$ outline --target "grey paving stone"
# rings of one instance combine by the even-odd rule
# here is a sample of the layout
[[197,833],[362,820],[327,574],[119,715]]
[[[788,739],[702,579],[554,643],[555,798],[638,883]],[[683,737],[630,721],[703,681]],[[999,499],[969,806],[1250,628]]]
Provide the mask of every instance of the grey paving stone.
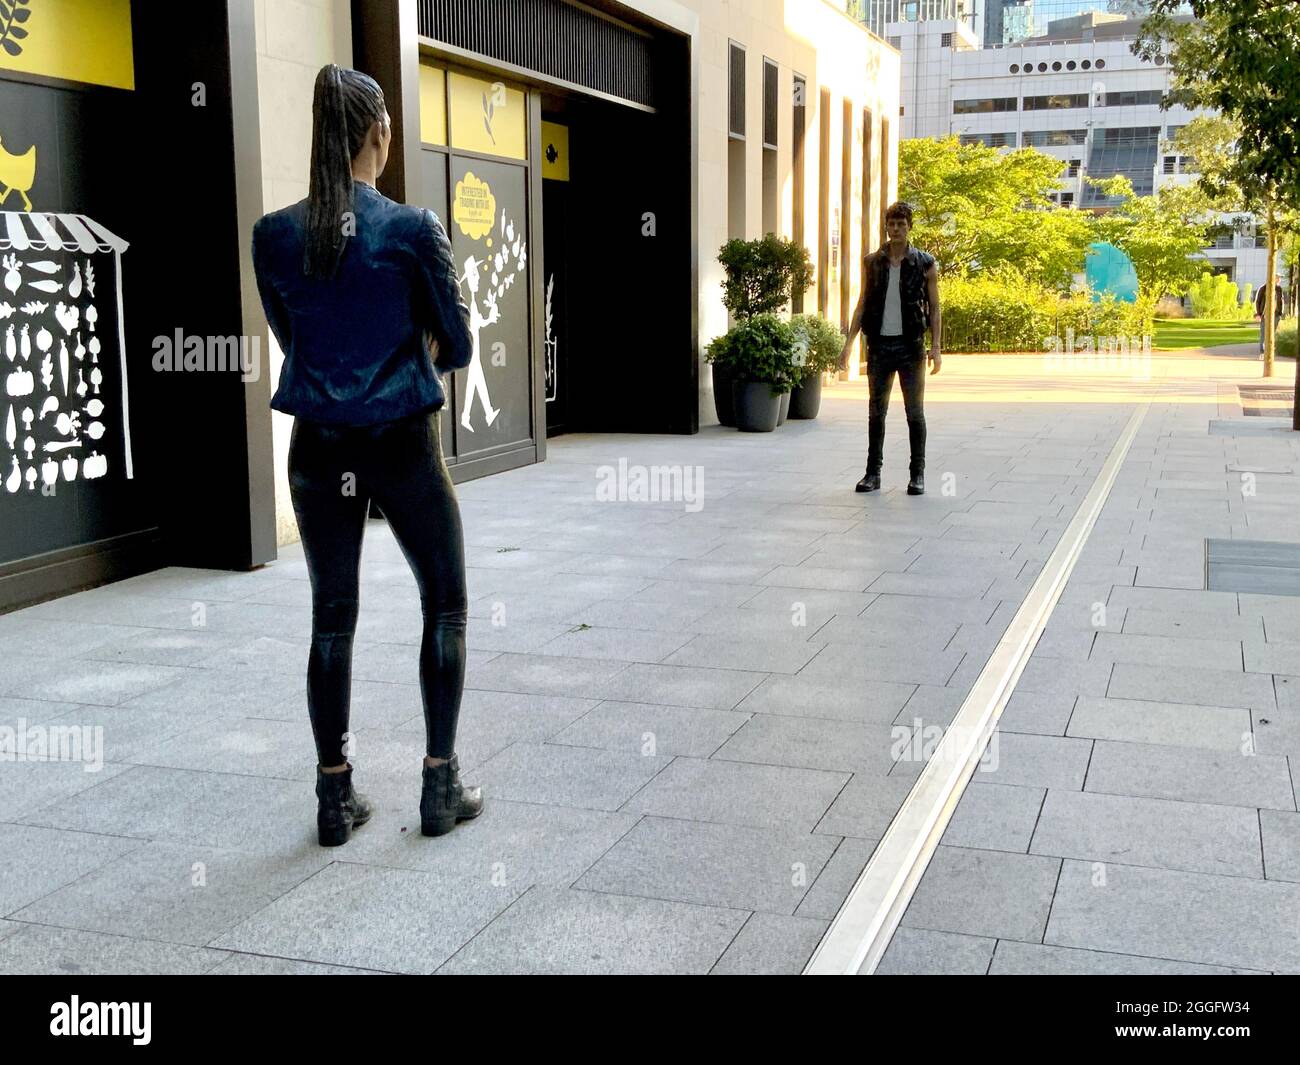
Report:
[[956,623],[985,624],[991,619],[998,606],[997,601],[974,596],[958,599],[896,594],[881,594],[866,607],[860,616],[873,621],[893,621],[903,624],[927,624],[942,625]]
[[0,939],[0,974],[22,976],[88,974],[104,976],[151,975],[197,975],[211,970],[218,960],[213,953],[196,947],[40,925],[22,925],[14,933]]
[[750,637],[743,639],[701,634],[695,636],[682,647],[663,658],[663,663],[668,665],[795,674],[821,650],[818,645],[794,642],[787,639]]
[[1054,790],[1049,792],[1029,851],[1053,856],[1246,877],[1263,877],[1257,812],[1242,807]]
[[702,603],[687,604],[672,602],[650,602],[624,599],[596,601],[567,615],[565,621],[569,626],[585,624],[597,626],[678,633],[696,631],[694,624],[711,611]]
[[634,662],[659,662],[689,642],[693,635],[688,632],[669,633],[635,629],[593,626],[589,628],[574,628],[544,644],[536,650],[536,654],[588,659]]
[[851,680],[838,683],[799,675],[789,676],[778,675],[769,677],[749,693],[737,706],[738,711],[800,717],[826,718],[852,722],[886,724],[894,720],[914,692],[914,685],[881,681]]
[[668,756],[680,755],[707,758],[748,720],[749,714],[699,708],[670,707],[651,704],[606,701],[555,735],[551,742],[641,754],[646,753]]
[[333,862],[319,873],[295,887],[212,942],[213,947],[354,967],[416,974],[432,972],[518,898],[521,890],[472,878],[446,877],[426,872]]
[[93,788],[49,801],[21,818],[23,822],[42,826],[253,851],[287,851],[316,845],[314,784],[303,782],[221,773],[136,766],[116,773]]
[[799,975],[829,926],[829,920],[754,912],[710,972],[714,975]]
[[765,678],[763,673],[737,670],[704,668],[676,665],[639,663],[630,665],[593,689],[593,697],[631,702],[635,701],[719,709],[734,709]]
[[187,670],[169,666],[97,661],[85,659],[39,659],[10,657],[7,661],[5,674],[0,681],[0,694],[20,698],[66,702],[117,705],[135,696],[161,687],[184,676]]
[[1240,616],[1236,594],[1231,592],[1202,591],[1175,589],[1128,587],[1116,587],[1106,601],[1110,608],[1123,608],[1156,611],[1179,616],[1190,613],[1208,613],[1224,615],[1235,618]]
[[[493,619],[475,617],[468,620],[466,642],[467,649],[523,653],[534,652],[570,630],[571,626],[561,622],[525,621],[510,621],[506,623],[494,623]],[[384,640],[390,643],[402,643],[419,644],[422,639],[423,624],[421,620],[403,632],[377,631],[369,636],[369,640]],[[398,635],[405,635],[407,639],[398,639]]]
[[207,975],[222,976],[275,976],[338,975],[391,975],[371,970],[299,961],[247,953],[209,951],[214,955],[218,954],[225,959],[208,971]]
[[875,972],[877,976],[904,975],[984,975],[988,970],[997,940],[988,938],[900,927],[896,931]]
[[816,827],[817,833],[839,836],[848,836],[869,839],[878,839],[882,837],[915,783],[913,777],[897,774],[883,777],[873,774],[860,774],[854,776],[839,794]]
[[832,919],[843,904],[876,847],[878,840],[850,837],[842,840],[797,908],[796,915]]
[[553,804],[600,810],[617,810],[671,760],[666,757],[558,745],[519,742],[511,746],[478,767],[477,773],[485,794],[512,801]]
[[1158,610],[1135,608],[1128,611],[1122,627],[1124,632],[1150,635],[1246,641],[1264,638],[1263,618],[1257,614],[1234,617],[1224,613],[1200,613],[1188,611],[1173,613]]
[[645,817],[573,884],[574,888],[747,910],[792,914],[835,851],[835,839],[796,831]]
[[1046,944],[1269,971],[1300,969],[1300,927],[1294,919],[1300,903],[1300,884],[1106,864],[1104,886],[1096,882],[1097,871],[1092,863],[1065,860],[1045,937]]
[[59,889],[141,845],[141,841],[124,837],[92,834],[0,823],[0,852],[6,856],[0,868],[0,915],[11,915],[25,906]]
[[83,651],[79,657],[90,660],[125,663],[153,664],[175,666],[197,666],[225,650],[243,642],[239,635],[204,627],[187,629],[132,629],[113,639],[102,642]]
[[1238,643],[1225,640],[1214,640],[1104,632],[1097,634],[1091,656],[1094,660],[1143,664],[1165,667],[1185,667],[1231,671],[1239,669],[1242,663],[1242,646]]
[[332,858],[325,850],[278,855],[258,855],[171,843],[155,842],[139,847],[12,914],[17,920],[201,946],[327,866]]
[[150,636],[164,630],[136,626],[82,622],[62,618],[56,619],[37,616],[30,609],[14,611],[6,615],[7,624],[0,628],[0,657],[6,659],[10,656],[31,656],[63,659],[87,655],[102,646],[118,643],[131,636]]
[[792,589],[814,589],[861,593],[882,574],[881,568],[870,568],[853,564],[854,560],[843,560],[844,564],[838,566],[782,565],[775,566],[758,580],[760,584]]
[[863,590],[884,594],[964,599],[982,596],[986,593],[993,582],[993,578],[971,574],[963,576],[953,574],[943,575],[908,573],[901,574],[884,573]]
[[987,850],[1002,850],[1020,853],[1027,853],[1045,794],[1044,788],[985,783],[977,775],[964,791],[952,818],[943,835],[943,842],[948,846]]
[[940,845],[928,866],[903,918],[902,926],[993,938],[1040,942],[1047,921],[1060,863],[1058,859],[996,851],[962,849]]
[[913,726],[918,728],[931,725],[948,726],[965,700],[968,689],[950,686],[918,685],[906,703],[893,719],[896,724]]
[[743,583],[693,582],[677,579],[673,580],[654,580],[644,589],[628,597],[629,602],[668,603],[684,606],[699,606],[701,611],[726,606],[739,606],[754,598],[764,589],[756,583]]
[[0,726],[14,729],[16,741],[17,733],[28,725],[40,722],[82,709],[84,704],[64,703],[42,700],[13,698],[0,696]]
[[844,788],[847,778],[846,773],[709,759],[677,758],[621,808],[628,812],[756,827],[784,828],[811,831]]
[[1005,733],[1029,733],[1054,736],[1064,736],[1079,696],[1069,691],[1043,692],[1016,691],[1012,692],[999,720],[999,729]]
[[131,760],[137,764],[203,771],[218,768],[222,771],[256,776],[315,781],[317,757],[310,730],[304,723],[251,718],[223,717],[192,723],[188,729],[168,735],[135,752]]
[[1274,704],[1273,688],[1270,678],[1256,674],[1175,666],[1143,665],[1116,662],[1109,686],[1106,690],[1085,692],[1091,695],[1105,695],[1111,698],[1178,702],[1205,705],[1271,709]]
[[627,663],[540,655],[507,654],[500,654],[490,662],[472,671],[467,670],[466,687],[481,689],[586,698],[602,698],[603,686],[613,677],[629,668]]
[[95,788],[128,771],[128,766],[106,762],[97,770],[93,761],[13,761],[4,763],[0,775],[0,809],[7,820],[14,821],[26,820],[60,801]]
[[[518,741],[542,742],[551,738],[599,704],[597,700],[567,697],[466,689],[463,693],[456,737],[456,747],[462,768],[478,765]],[[424,736],[426,729],[423,712],[419,707],[417,694],[416,712],[398,730]],[[354,704],[354,720],[363,720],[361,712]]]
[[1260,810],[1259,815],[1264,861],[1264,875],[1271,880],[1300,882],[1300,813],[1269,810]]
[[1081,790],[1088,770],[1092,746],[1089,740],[1018,733],[1008,733],[998,730],[991,739],[984,758],[974,778],[982,783]]
[[876,648],[865,648],[859,645],[830,642],[822,647],[817,655],[800,671],[802,675],[824,681],[832,679],[857,679],[943,686],[948,683],[963,660],[963,652],[899,646]]
[[1257,673],[1271,673],[1293,675],[1300,674],[1300,643],[1293,643],[1253,641],[1244,644],[1245,667],[1248,672]]
[[846,616],[855,616],[860,613],[877,597],[873,594],[800,588],[765,587],[761,592],[737,604],[734,608],[743,611],[757,611],[783,614],[787,619],[797,604],[801,604],[811,618],[816,614],[834,614]]
[[1255,970],[1238,969],[1124,954],[999,940],[988,972],[992,975],[1222,975],[1259,972]]
[[1099,698],[1081,695],[1070,720],[1068,736],[1203,748],[1239,752],[1251,733],[1250,711],[1242,708],[1207,706],[1192,704]]
[[141,693],[117,704],[126,708],[157,709],[186,714],[200,720],[213,716],[225,716],[237,711],[250,716],[276,718],[287,720],[303,720],[306,713],[306,670],[304,661],[300,675],[236,669],[215,671],[204,669],[185,669],[170,683]]
[[744,911],[579,890],[535,887],[478,935],[437,971],[441,974],[498,973],[571,974],[706,973],[714,966],[748,917]]
[[714,755],[715,759],[850,772],[887,773],[895,757],[893,749],[899,740],[894,726],[755,714]]
[[1295,810],[1295,800],[1286,758],[1222,751],[1098,740],[1095,745],[1085,790],[1092,792],[1270,809]]
[[958,633],[959,626],[955,624],[937,624],[919,620],[905,623],[888,618],[862,615],[858,617],[836,616],[816,633],[818,642],[833,642],[841,644],[859,644],[866,648],[894,646],[923,646],[942,651]]
[[797,643],[806,643],[816,635],[814,642],[823,642],[820,638],[822,630],[835,617],[831,612],[812,610],[795,595],[791,597],[791,605],[788,611],[769,609],[759,610],[740,607],[729,607],[707,612],[688,627],[694,631],[734,639],[753,638],[763,640],[781,639]]

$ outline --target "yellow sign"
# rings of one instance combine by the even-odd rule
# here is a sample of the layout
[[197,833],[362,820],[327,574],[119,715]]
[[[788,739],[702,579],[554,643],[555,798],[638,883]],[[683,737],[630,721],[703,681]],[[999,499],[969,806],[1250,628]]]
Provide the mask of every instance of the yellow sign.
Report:
[[496,202],[489,185],[468,171],[464,179],[456,183],[453,207],[453,217],[460,230],[473,240],[479,240],[491,230],[495,219]]
[[446,70],[422,61],[419,66],[419,90],[421,142],[430,144],[447,145],[447,131]]
[[449,73],[450,99],[450,133],[453,148],[520,160],[527,159],[526,135],[525,96],[523,91],[509,87],[500,81],[491,81],[453,71]]
[[569,127],[559,124],[543,121],[541,127],[542,175],[544,179],[569,181]]
[[0,69],[126,89],[134,89],[131,13],[130,0],[8,0],[0,6]]

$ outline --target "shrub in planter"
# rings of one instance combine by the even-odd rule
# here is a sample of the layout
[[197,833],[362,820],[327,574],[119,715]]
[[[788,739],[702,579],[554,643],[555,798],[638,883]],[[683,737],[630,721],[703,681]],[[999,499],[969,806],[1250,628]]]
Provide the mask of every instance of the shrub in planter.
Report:
[[819,413],[823,372],[836,370],[845,340],[844,334],[820,315],[798,315],[793,318],[791,323],[796,335],[796,350],[794,358],[796,383],[791,395],[789,416],[798,419],[813,419]]
[[1285,322],[1279,326],[1275,340],[1275,355],[1279,357],[1297,357],[1298,341],[1297,325],[1295,321]]
[[722,365],[734,378],[732,390],[737,428],[747,431],[771,431],[778,421],[782,393],[788,393],[794,383],[794,359],[795,338],[792,326],[773,314],[760,314],[737,323],[730,331],[709,344],[706,357],[715,367]]
[[723,304],[737,320],[776,311],[788,303],[793,296],[806,290],[812,282],[813,270],[807,249],[792,240],[785,240],[770,233],[760,239],[752,240],[732,239],[722,246],[717,259],[725,271]]

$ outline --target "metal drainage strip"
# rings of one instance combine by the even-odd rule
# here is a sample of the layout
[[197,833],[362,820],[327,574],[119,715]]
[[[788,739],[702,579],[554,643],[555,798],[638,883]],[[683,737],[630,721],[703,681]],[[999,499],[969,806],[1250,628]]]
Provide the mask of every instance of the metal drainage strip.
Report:
[[803,975],[871,975],[878,965],[1000,718],[1005,706],[1089,536],[1149,407],[1158,382],[1131,416],[1088,493],[923,770],[805,968]]

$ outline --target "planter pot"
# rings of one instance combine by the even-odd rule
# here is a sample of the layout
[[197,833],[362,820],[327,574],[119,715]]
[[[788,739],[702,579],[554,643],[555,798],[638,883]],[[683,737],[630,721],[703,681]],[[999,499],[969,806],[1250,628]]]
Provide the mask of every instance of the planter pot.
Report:
[[735,381],[732,389],[736,428],[748,432],[770,432],[776,429],[780,406],[780,396],[772,394],[770,382]]
[[712,366],[712,378],[716,413],[721,425],[735,428],[736,422],[732,386],[734,382],[734,376],[730,367],[715,362]]
[[789,417],[796,419],[815,419],[819,411],[822,388],[822,379],[820,373],[805,379],[801,385],[793,389],[790,401]]
[[779,398],[778,416],[777,425],[779,426],[785,424],[788,414],[791,402],[791,391],[782,392]]

